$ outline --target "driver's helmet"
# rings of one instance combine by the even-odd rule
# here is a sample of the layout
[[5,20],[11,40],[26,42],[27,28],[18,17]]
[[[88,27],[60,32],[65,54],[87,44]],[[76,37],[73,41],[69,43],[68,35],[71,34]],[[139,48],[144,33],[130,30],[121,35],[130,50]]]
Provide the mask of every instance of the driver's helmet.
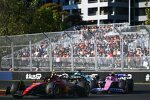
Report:
[[114,73],[112,72],[113,73],[109,73],[106,78],[106,80],[110,80],[114,81],[116,78]]
[[82,70],[78,70],[78,71],[74,73],[74,75],[78,75],[82,76],[84,74],[80,71]]
[[52,77],[57,76],[57,73],[54,71],[53,70],[50,76],[52,79]]
[[107,75],[108,76],[115,76],[115,74],[116,73],[112,72]]
[[68,78],[70,76],[66,73],[63,73],[62,76],[64,78]]

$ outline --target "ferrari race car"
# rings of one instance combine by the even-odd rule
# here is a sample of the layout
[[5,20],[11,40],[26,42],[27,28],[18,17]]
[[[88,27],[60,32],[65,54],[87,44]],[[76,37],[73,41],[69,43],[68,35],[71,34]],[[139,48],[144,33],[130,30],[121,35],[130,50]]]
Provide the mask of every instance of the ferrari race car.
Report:
[[106,76],[106,78],[102,80],[100,78],[97,82],[97,83],[96,87],[91,90],[92,95],[93,94],[100,93],[127,93],[132,92],[134,87],[134,83],[132,78],[128,78],[130,77],[126,74],[108,74],[110,75]]
[[12,85],[7,88],[6,93],[6,94],[10,94],[15,98],[21,98],[28,95],[39,96],[53,97],[70,96],[74,96],[85,97],[89,95],[90,91],[90,89],[89,82],[80,77],[73,78],[67,77],[69,78],[64,78],[64,76],[53,75],[53,76],[45,78],[43,82],[38,82],[32,83],[32,84],[27,86],[23,81],[16,82],[12,84]]

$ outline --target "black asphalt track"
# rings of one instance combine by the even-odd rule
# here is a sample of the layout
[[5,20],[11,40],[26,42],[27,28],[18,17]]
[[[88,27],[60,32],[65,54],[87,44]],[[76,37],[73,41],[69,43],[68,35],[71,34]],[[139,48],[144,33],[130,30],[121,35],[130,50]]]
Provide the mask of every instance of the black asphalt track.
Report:
[[[150,100],[150,84],[135,84],[135,89],[133,93],[127,94],[95,94],[97,95],[90,94],[90,96],[85,98],[73,97],[56,98],[41,98],[37,97],[29,96],[24,97],[23,100]],[[13,98],[12,97],[12,96],[2,96],[1,95],[0,100],[17,100]]]

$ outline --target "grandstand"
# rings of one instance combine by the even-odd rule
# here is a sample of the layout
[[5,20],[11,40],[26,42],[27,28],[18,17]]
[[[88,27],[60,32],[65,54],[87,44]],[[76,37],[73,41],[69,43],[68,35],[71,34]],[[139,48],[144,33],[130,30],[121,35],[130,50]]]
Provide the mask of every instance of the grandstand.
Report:
[[74,71],[80,69],[87,71],[107,71],[105,70],[112,71],[124,71],[128,70],[137,71],[137,70],[144,71],[148,71],[150,63],[150,26],[130,26],[126,23],[115,23],[113,24],[102,24],[98,26],[94,25],[87,25],[77,26],[73,28],[75,29],[71,31],[53,32],[49,32],[33,34],[29,34],[14,36],[4,36],[0,37],[0,47],[1,55],[0,53],[1,61],[1,70],[9,70],[10,64],[15,71],[36,71],[37,66],[42,71],[49,71],[54,69],[57,71]]

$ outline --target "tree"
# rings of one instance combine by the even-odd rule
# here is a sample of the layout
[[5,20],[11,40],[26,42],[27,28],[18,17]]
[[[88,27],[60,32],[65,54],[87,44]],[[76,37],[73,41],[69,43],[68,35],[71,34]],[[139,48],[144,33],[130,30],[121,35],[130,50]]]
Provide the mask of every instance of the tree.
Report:
[[147,25],[150,25],[150,7],[148,7],[148,0],[146,0],[145,3],[146,9],[145,10],[147,17],[147,21],[145,21],[146,26]]
[[61,5],[53,4],[50,3],[46,4],[40,0],[0,0],[0,35],[12,35],[23,34],[36,33],[43,32],[58,31],[62,30],[67,27],[66,23],[64,28],[63,24],[64,25],[62,21],[62,15],[66,15],[66,13],[60,8],[62,8]]
[[[0,9],[3,9],[1,10],[0,11],[0,35],[13,35],[22,34],[26,34],[31,31],[29,31],[30,24],[30,20],[32,17],[33,9],[32,11],[30,6],[27,7],[27,5],[24,1],[26,0],[0,0]],[[29,3],[28,5],[30,5]]]
[[62,11],[62,6],[57,4],[51,3],[46,3],[41,1],[43,0],[0,0],[0,35],[5,35],[5,36],[9,35],[28,34],[44,32],[61,31],[68,28],[81,22],[82,20],[81,16],[76,14],[68,16],[68,13],[64,11]]
[[69,16],[65,19],[65,23],[70,23],[70,26],[72,26],[80,24],[82,21],[82,17],[78,14],[74,14]]
[[146,25],[150,25],[150,8],[146,8],[147,21],[145,23]]
[[50,3],[48,3],[43,5],[38,9],[36,10],[34,15],[33,17],[32,30],[31,28],[32,32],[36,33],[34,32],[42,32],[57,31],[61,31],[63,28],[62,16],[66,13],[61,10],[61,6],[56,4]]

